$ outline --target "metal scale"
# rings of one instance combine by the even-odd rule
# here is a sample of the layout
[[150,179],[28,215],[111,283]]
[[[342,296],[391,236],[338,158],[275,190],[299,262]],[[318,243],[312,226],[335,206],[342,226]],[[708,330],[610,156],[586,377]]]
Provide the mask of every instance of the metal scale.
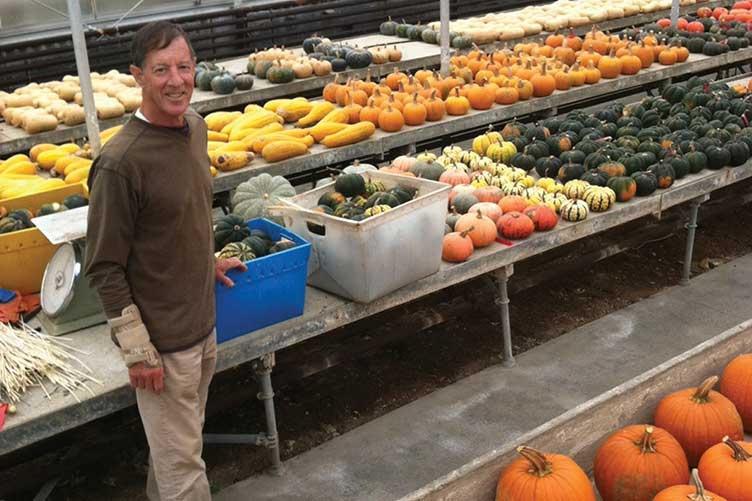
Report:
[[95,325],[106,321],[101,304],[95,292],[90,286],[83,272],[83,264],[85,253],[85,245],[83,240],[63,243],[54,254],[47,266],[44,273],[40,292],[41,306],[42,312],[37,316],[46,333],[53,335],[60,335]]

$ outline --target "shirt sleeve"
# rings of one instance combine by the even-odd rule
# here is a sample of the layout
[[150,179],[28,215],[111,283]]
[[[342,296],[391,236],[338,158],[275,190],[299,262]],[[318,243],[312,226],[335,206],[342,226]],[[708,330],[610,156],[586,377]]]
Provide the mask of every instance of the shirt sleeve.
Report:
[[126,269],[135,232],[139,204],[137,195],[129,179],[117,170],[112,168],[100,157],[95,161],[89,179],[90,193],[87,232],[85,275],[97,293],[108,318],[119,317],[124,308],[134,303],[126,274]]

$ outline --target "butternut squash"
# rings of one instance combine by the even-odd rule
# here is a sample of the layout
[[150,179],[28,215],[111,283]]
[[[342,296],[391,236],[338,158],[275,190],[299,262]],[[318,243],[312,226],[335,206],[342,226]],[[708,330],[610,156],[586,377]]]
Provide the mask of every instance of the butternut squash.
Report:
[[305,154],[308,150],[305,144],[301,142],[285,140],[268,143],[263,149],[262,154],[264,160],[271,163],[287,159]]
[[325,145],[326,147],[331,148],[352,144],[362,141],[374,134],[375,130],[375,125],[372,123],[367,121],[349,125],[336,133],[324,137],[321,143]]

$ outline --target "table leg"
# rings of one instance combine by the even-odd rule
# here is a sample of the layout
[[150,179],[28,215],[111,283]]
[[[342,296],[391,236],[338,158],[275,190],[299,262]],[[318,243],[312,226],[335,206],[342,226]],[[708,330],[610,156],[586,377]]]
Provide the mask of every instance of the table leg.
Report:
[[278,434],[274,402],[274,394],[271,379],[271,373],[275,363],[275,358],[274,353],[270,353],[253,362],[252,366],[258,380],[261,390],[256,397],[263,402],[265,412],[267,429],[266,436],[267,440],[266,447],[270,448],[271,473],[275,475],[282,475]]
[[685,254],[682,277],[680,280],[680,285],[688,285],[691,274],[691,268],[695,236],[697,225],[698,214],[700,205],[709,198],[707,194],[705,196],[695,199],[690,202],[690,216],[686,227],[688,231],[686,241]]
[[516,363],[514,358],[512,349],[511,328],[509,310],[508,280],[513,275],[513,265],[507,265],[494,273],[499,291],[499,298],[497,302],[500,307],[500,311],[502,326],[502,365],[505,367],[513,367]]

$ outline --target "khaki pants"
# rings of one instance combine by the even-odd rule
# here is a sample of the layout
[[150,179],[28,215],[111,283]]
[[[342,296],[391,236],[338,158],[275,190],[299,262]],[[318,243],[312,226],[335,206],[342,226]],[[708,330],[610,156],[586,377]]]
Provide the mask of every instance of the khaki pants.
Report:
[[137,402],[150,450],[149,472],[147,482],[147,496],[152,501],[209,501],[211,497],[202,454],[202,431],[209,385],[215,371],[216,361],[216,332],[213,332],[208,338],[192,348],[179,352],[162,354],[165,390],[159,395],[140,389],[136,390]]

